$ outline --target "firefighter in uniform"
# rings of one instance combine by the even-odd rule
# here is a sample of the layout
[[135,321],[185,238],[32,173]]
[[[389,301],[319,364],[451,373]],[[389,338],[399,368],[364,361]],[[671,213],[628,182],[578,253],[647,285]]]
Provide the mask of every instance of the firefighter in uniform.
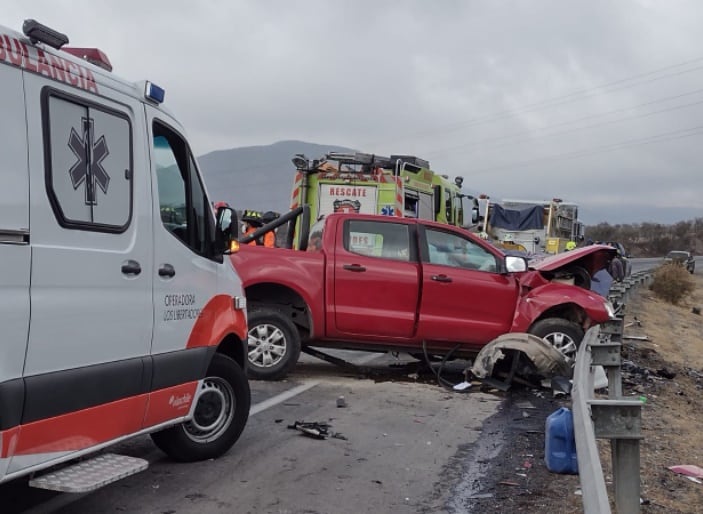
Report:
[[[261,211],[245,210],[241,219],[245,222],[244,237],[254,232],[263,226],[278,218],[279,214],[272,211],[269,211],[262,215]],[[271,248],[275,246],[275,230],[271,230],[246,244],[263,246]]]

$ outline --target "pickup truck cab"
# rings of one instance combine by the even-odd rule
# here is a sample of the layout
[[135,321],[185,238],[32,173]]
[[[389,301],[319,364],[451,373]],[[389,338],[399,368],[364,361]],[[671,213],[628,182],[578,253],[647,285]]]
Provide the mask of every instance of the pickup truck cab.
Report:
[[303,346],[379,351],[403,351],[413,354],[423,353],[423,346],[434,355],[445,354],[454,349],[457,356],[472,356],[497,336],[510,332],[529,332],[546,339],[572,359],[587,328],[615,317],[610,301],[590,290],[592,276],[607,265],[616,250],[605,245],[593,245],[547,258],[531,267],[523,257],[505,255],[502,251],[463,229],[420,219],[336,213],[312,226],[306,251],[245,246],[230,256],[244,284],[248,305],[248,374],[253,379],[281,379],[294,367]]

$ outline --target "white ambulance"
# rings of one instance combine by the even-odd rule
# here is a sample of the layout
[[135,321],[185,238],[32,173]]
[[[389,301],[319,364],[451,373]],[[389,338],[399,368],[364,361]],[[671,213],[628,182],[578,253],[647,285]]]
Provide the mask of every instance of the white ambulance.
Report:
[[[147,462],[104,452],[105,447],[135,435],[150,433],[156,445],[176,460],[189,461],[216,457],[227,451],[239,437],[249,416],[250,392],[246,374],[246,307],[240,282],[226,254],[238,223],[231,209],[221,208],[215,217],[182,127],[161,105],[165,91],[149,82],[131,83],[115,77],[105,56],[96,49],[67,48],[67,37],[33,20],[25,21],[22,34],[0,27],[0,337],[0,482],[32,473],[30,485],[66,491],[85,491],[144,468]],[[102,463],[96,472],[88,453]],[[90,477],[81,485],[70,476]]]

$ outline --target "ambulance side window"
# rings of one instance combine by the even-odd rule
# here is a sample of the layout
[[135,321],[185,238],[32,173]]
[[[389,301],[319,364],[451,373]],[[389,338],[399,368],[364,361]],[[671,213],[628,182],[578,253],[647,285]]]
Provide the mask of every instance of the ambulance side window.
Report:
[[201,182],[197,172],[195,162],[185,142],[177,133],[156,122],[153,129],[154,139],[154,154],[157,177],[160,213],[163,226],[174,236],[198,254],[209,257],[212,253],[211,236],[214,232],[214,219]]
[[106,107],[46,88],[42,96],[42,105],[44,121],[46,178],[48,196],[58,221],[64,227],[69,228],[110,232],[123,232],[130,223],[132,206],[132,141],[130,120],[126,115]]

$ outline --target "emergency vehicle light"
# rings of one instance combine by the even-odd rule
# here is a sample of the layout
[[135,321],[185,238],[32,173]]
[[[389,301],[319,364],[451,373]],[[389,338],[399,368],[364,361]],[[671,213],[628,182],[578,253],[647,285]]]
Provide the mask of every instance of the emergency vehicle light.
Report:
[[145,91],[145,97],[159,104],[163,102],[165,97],[165,90],[162,88],[150,82],[146,82]]
[[94,65],[111,72],[113,68],[107,56],[102,51],[97,48],[64,47],[63,51],[87,61]]
[[44,43],[56,49],[60,49],[63,45],[68,44],[69,40],[66,35],[48,27],[40,23],[33,19],[26,19],[23,24],[23,33],[28,37],[33,44],[40,42]]

